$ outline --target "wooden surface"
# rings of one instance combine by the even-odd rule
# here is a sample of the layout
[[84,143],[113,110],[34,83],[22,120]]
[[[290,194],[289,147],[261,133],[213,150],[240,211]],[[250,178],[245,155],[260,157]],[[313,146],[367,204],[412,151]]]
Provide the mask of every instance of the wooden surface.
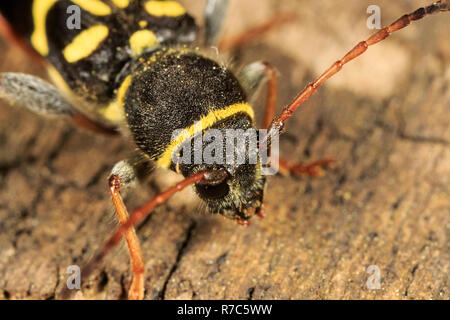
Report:
[[[146,299],[449,299],[450,157],[450,43],[447,36],[450,25],[450,14],[446,13],[421,21],[373,48],[363,57],[346,68],[315,95],[290,122],[281,143],[282,152],[292,161],[309,161],[326,156],[336,158],[340,165],[321,179],[301,179],[276,176],[269,179],[266,194],[266,219],[254,221],[248,229],[220,217],[204,214],[204,206],[184,200],[189,196],[179,196],[167,206],[161,208],[139,228],[146,265]],[[112,231],[116,222],[108,194],[106,179],[113,164],[126,157],[133,148],[121,140],[92,135],[58,120],[45,119],[2,103],[0,110],[0,299],[56,299],[67,280],[66,267],[75,264],[82,266]],[[335,1],[260,0],[236,1],[231,9],[225,33],[231,35],[266,20],[278,12],[298,12],[298,21],[242,48],[237,59],[224,58],[238,66],[259,59],[270,61],[280,72],[280,106],[287,103],[300,89],[360,40],[370,35],[365,25],[367,1],[350,1],[344,5]],[[123,245],[107,257],[105,264],[83,287],[77,298],[117,299],[125,297],[131,278],[127,249]],[[18,50],[9,48],[1,41],[0,70],[42,74],[42,70],[30,64]],[[127,197],[127,205],[133,209],[174,179],[162,172]],[[421,5],[428,5],[428,1],[391,2],[377,1],[381,5],[384,25]],[[377,265],[381,272],[381,290],[368,290],[366,267]],[[199,18],[203,3],[196,1],[194,6],[187,4]],[[260,111],[264,99],[258,99],[254,107]]]

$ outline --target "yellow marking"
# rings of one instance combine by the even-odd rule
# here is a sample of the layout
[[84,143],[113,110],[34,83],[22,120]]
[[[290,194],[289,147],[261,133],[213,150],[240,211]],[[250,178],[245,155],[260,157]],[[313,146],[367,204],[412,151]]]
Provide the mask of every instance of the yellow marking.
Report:
[[139,25],[142,29],[143,28],[147,27],[148,23],[148,22],[144,20],[140,20],[142,21],[139,21]]
[[161,1],[151,0],[144,4],[145,9],[150,15],[159,17],[163,16],[174,17],[178,17],[183,15],[187,12],[182,5],[175,1]]
[[49,50],[46,29],[46,22],[48,13],[53,6],[58,0],[34,0],[32,6],[32,12],[34,24],[34,29],[33,33],[31,37],[31,43],[36,50],[43,56],[47,56],[49,54]]
[[125,118],[125,114],[123,109],[119,104],[117,100],[115,100],[112,102],[107,106],[98,110],[99,113],[106,119],[114,123],[120,123],[124,122]]
[[97,25],[83,31],[74,38],[72,42],[64,48],[63,53],[64,57],[69,63],[73,63],[87,57],[95,51],[103,41],[108,37],[109,31],[107,27],[102,25]]
[[121,85],[118,91],[117,98],[117,100],[122,108],[124,107],[124,100],[126,93],[128,89],[131,84],[132,80],[132,76],[130,75],[128,75],[124,80]]
[[84,10],[94,15],[101,16],[103,16],[110,15],[112,12],[111,8],[100,0],[71,0],[73,3],[79,6]]
[[47,71],[52,81],[56,86],[56,87],[60,89],[65,96],[68,96],[72,94],[72,90],[71,89],[65,80],[56,68],[51,65],[47,68]]
[[112,0],[113,3],[118,7],[123,9],[124,8],[128,7],[129,3],[129,0]]
[[155,34],[151,31],[147,30],[142,30],[135,32],[130,38],[130,44],[131,50],[134,56],[137,56],[141,54],[144,50],[145,49],[154,46],[158,44],[158,41]]
[[127,90],[131,84],[132,80],[132,76],[128,75],[124,80],[118,90],[117,93],[116,99],[107,106],[99,110],[99,113],[104,117],[110,121],[114,123],[119,123],[123,122],[125,118],[124,105],[123,103]]
[[209,128],[219,121],[230,117],[238,113],[245,113],[250,116],[253,121],[254,117],[254,112],[252,108],[249,104],[245,103],[238,103],[218,110],[214,110],[210,112],[205,116],[202,117],[199,121],[187,128],[183,130],[179,133],[175,139],[173,139],[156,162],[158,166],[164,168],[168,168],[172,162],[172,155],[178,146],[192,137],[201,132]]

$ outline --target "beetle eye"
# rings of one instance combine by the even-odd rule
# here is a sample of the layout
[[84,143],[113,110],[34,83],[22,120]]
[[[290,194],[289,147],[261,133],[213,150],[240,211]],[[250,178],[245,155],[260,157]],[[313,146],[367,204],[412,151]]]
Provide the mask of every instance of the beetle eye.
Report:
[[229,193],[230,189],[226,179],[216,184],[208,184],[202,183],[196,184],[196,188],[201,198],[213,200],[214,199],[223,198]]

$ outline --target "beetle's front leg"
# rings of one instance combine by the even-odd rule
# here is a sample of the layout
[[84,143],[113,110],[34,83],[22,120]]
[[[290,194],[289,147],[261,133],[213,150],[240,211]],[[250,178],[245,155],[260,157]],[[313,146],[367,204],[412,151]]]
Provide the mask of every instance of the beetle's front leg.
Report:
[[[113,168],[109,180],[109,186],[110,192],[119,220],[122,225],[129,219],[129,215],[120,192],[136,185],[138,178],[138,169],[135,163],[131,159],[118,162]],[[128,298],[134,300],[142,300],[144,296],[144,263],[141,249],[137,235],[134,227],[128,230],[125,234],[125,236],[129,250],[133,276],[132,284],[129,290]]]
[[332,159],[325,158],[309,163],[292,163],[280,157],[279,162],[279,170],[280,174],[288,176],[290,175],[301,176],[317,177],[321,177],[325,175],[325,170],[329,168],[334,168],[336,165],[336,160]]

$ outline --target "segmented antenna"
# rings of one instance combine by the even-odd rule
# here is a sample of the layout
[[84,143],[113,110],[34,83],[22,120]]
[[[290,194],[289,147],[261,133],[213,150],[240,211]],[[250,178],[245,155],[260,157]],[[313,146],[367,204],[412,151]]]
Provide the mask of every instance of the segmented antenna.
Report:
[[[323,83],[341,70],[344,65],[361,55],[371,46],[387,38],[392,33],[404,28],[414,21],[422,19],[426,16],[441,12],[450,11],[450,0],[445,0],[436,2],[426,7],[420,8],[409,14],[405,14],[390,25],[381,29],[375,33],[366,40],[359,43],[342,58],[336,62],[314,81],[306,86],[289,105],[284,108],[279,117],[274,119],[271,124],[267,135],[268,139],[280,133],[284,127],[286,120],[290,118],[296,109],[312,96]],[[262,145],[266,145],[264,142]]]

